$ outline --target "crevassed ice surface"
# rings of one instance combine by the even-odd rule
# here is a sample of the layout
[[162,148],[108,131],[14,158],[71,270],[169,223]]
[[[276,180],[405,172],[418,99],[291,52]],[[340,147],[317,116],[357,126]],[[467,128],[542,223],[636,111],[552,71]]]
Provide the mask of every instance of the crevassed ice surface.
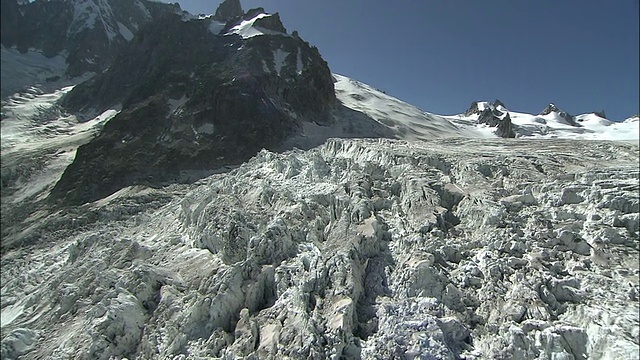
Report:
[[476,358],[571,358],[638,359],[638,146],[622,142],[558,140],[443,139],[426,142],[336,139],[311,150],[280,154],[264,151],[237,169],[192,184],[153,189],[138,186],[126,188],[105,199],[57,213],[34,212],[3,237],[2,276],[2,355],[11,358],[24,352],[24,358],[248,358],[334,358],[365,359],[416,358],[433,359]]

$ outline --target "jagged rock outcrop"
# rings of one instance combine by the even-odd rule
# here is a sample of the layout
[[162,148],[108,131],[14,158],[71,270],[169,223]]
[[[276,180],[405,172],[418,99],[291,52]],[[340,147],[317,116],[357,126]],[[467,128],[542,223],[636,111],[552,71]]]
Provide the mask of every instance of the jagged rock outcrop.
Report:
[[[184,172],[210,170],[244,162],[263,148],[274,149],[285,139],[299,130],[304,122],[331,124],[335,93],[329,68],[317,50],[301,39],[282,34],[243,37],[235,34],[219,35],[210,31],[210,18],[185,21],[177,14],[166,14],[157,21],[141,26],[137,37],[126,46],[107,71],[76,87],[64,98],[63,104],[70,112],[91,111],[99,113],[107,109],[121,107],[121,113],[111,120],[96,139],[79,149],[75,160],[67,169],[52,193],[52,199],[76,202],[91,201],[105,196],[125,186],[135,184],[162,184],[168,181],[179,181]],[[270,18],[274,29],[281,25],[277,16],[271,15],[262,18]]]
[[284,33],[288,33],[281,21],[278,13],[275,13],[270,16],[257,19],[254,23],[255,26],[274,31]]
[[213,17],[216,20],[222,22],[227,22],[233,19],[241,17],[244,15],[244,12],[241,5],[240,0],[224,0],[218,7]]
[[504,111],[498,110],[498,106],[505,108],[505,106],[501,101],[496,99],[494,103],[482,102],[482,109],[479,105],[479,102],[475,101],[471,103],[469,109],[465,112],[465,116],[469,116],[477,114],[478,118],[477,122],[480,124],[486,124],[492,127],[496,127],[495,134],[503,138],[514,138],[515,134],[512,128],[512,122],[509,113]]
[[552,103],[547,106],[539,115],[547,115],[551,113],[555,113],[560,117],[565,120],[568,125],[570,125],[578,127],[580,126],[575,120],[574,116],[561,109],[560,110],[557,106]]

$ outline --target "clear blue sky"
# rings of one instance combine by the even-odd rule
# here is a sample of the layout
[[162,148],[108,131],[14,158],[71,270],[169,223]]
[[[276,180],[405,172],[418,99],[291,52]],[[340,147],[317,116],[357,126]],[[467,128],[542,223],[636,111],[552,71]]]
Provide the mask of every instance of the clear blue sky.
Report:
[[[604,109],[610,120],[621,120],[639,112],[639,0],[487,0],[479,1],[457,0],[347,0],[241,0],[244,11],[260,6],[270,13],[279,12],[288,33],[296,29],[302,38],[317,46],[333,72],[345,75],[369,84],[429,112],[440,114],[455,114],[463,112],[473,100],[502,100],[510,110],[534,113],[540,112],[550,101],[574,115]],[[221,0],[178,0],[182,8],[194,14],[213,13]]]

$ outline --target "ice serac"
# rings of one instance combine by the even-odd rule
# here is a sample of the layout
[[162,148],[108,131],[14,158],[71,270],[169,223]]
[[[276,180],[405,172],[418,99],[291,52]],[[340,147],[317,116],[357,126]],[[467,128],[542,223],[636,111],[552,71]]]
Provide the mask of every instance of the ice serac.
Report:
[[638,254],[638,145],[622,142],[558,140],[457,139],[415,142],[381,139],[334,139],[312,150],[277,153],[264,150],[235,170],[192,184],[158,188],[131,186],[93,203],[65,208],[16,221],[16,231],[3,236],[1,358],[184,359],[212,358],[307,359],[639,359]]
[[[52,198],[77,202],[94,201],[132,184],[161,184],[183,179],[189,174],[243,163],[262,149],[276,149],[290,136],[299,132],[306,123],[325,125],[332,124],[335,94],[330,70],[317,49],[300,38],[269,32],[248,36],[239,36],[233,33],[220,35],[209,30],[212,19],[195,19],[187,21],[177,14],[166,13],[157,20],[141,26],[136,37],[126,45],[106,71],[75,87],[62,101],[70,112],[99,112],[116,104],[122,104],[122,112],[108,123],[96,139],[79,149],[76,157],[52,192]],[[271,32],[282,27],[277,16],[265,14],[260,9],[252,12],[250,18],[271,18]]]

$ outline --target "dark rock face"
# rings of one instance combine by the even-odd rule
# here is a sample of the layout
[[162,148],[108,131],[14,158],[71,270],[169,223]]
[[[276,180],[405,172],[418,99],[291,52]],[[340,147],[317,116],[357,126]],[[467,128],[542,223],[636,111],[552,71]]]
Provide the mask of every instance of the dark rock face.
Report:
[[493,104],[493,106],[497,108],[499,106],[501,106],[506,108],[506,106],[498,99],[496,99]]
[[287,32],[281,21],[278,13],[265,17],[259,19],[254,22],[255,26],[274,31],[283,33],[287,33]]
[[499,106],[506,107],[501,101],[496,99],[493,104],[490,104],[482,110],[479,109],[478,102],[472,102],[469,108],[465,113],[466,116],[470,116],[475,114],[479,114],[478,123],[481,124],[486,124],[492,127],[496,127],[495,134],[503,138],[514,138],[515,134],[512,128],[512,123],[508,111],[506,114],[496,108]]
[[513,132],[512,125],[509,113],[504,114],[498,110],[494,108],[485,108],[480,114],[478,119],[478,123],[482,124],[486,124],[492,127],[496,127],[495,134],[503,138],[515,138],[515,133]]
[[79,148],[75,160],[67,169],[51,193],[51,198],[73,204],[99,199],[125,186],[136,184],[161,185],[167,182],[179,181],[183,172],[210,170],[246,161],[263,148],[274,149],[285,139],[299,130],[304,121],[326,124],[331,123],[335,100],[334,88],[330,70],[317,50],[301,39],[283,35],[263,35],[244,39],[237,35],[217,36],[209,31],[210,20],[183,21],[179,15],[166,14],[157,20],[141,27],[136,37],[128,44],[105,72],[74,88],[63,100],[63,105],[72,112],[91,109],[98,112],[121,104],[123,111],[106,124],[99,136],[89,143]]
[[181,11],[179,5],[168,4],[144,0],[111,0],[107,1],[77,0],[36,1],[19,3],[15,0],[2,0],[1,44],[6,47],[15,47],[23,53],[32,48],[38,49],[48,58],[67,51],[68,75],[73,78],[88,71],[99,73],[111,64],[116,54],[134,35],[140,26],[166,13],[176,13]]
[[596,111],[592,113],[595,114],[595,115],[604,119],[607,119],[606,115],[604,110],[600,111]]
[[555,105],[554,104],[550,104],[538,115],[547,115],[551,113],[551,112],[555,112],[562,118],[567,122],[567,124],[578,127],[580,126],[575,120],[574,116],[559,108]]
[[482,111],[479,110],[478,103],[477,101],[473,101],[469,107],[467,111],[465,111],[464,115],[466,116],[470,116],[474,114],[478,114]]
[[224,0],[218,7],[213,18],[218,21],[222,22],[226,22],[231,20],[235,18],[242,17],[244,13],[239,0]]

